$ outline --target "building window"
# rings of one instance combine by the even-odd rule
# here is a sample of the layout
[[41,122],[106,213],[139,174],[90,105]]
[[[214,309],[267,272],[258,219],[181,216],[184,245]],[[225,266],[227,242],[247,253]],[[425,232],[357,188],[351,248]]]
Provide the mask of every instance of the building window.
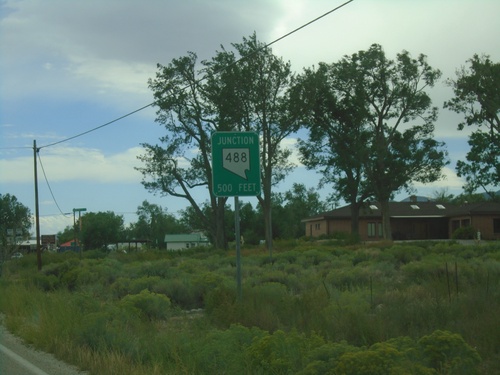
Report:
[[376,223],[374,223],[370,222],[369,224],[368,222],[368,237],[370,237],[372,238],[376,236]]
[[315,230],[320,230],[321,228],[321,224],[320,223],[316,223],[315,226]]
[[500,218],[497,218],[493,219],[493,232],[496,234],[500,234]]
[[462,220],[461,221],[461,227],[467,227],[471,225],[471,223],[470,219],[464,219]]

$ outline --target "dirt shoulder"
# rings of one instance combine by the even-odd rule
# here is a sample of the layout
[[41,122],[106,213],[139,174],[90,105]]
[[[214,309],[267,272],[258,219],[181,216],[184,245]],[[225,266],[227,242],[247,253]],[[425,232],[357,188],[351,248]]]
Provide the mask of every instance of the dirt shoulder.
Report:
[[[75,367],[67,364],[57,359],[51,354],[42,352],[24,344],[22,340],[8,331],[1,323],[1,317],[0,320],[0,343],[5,349],[0,348],[1,355],[9,357],[9,361],[18,363],[26,368],[27,374],[38,372],[29,371],[29,364],[42,371],[38,373],[43,373],[44,372],[50,375],[83,375],[89,373],[80,371]],[[4,369],[0,365],[0,373],[8,373],[8,369]],[[19,356],[28,363],[20,363]]]

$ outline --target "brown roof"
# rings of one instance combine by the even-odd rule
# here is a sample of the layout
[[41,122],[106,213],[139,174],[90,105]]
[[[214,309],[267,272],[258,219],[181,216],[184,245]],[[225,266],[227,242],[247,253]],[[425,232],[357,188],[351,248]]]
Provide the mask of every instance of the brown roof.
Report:
[[[449,203],[429,202],[389,202],[390,216],[394,218],[423,217],[448,217],[491,214],[500,216],[500,203],[488,202],[473,203],[458,205]],[[330,218],[343,219],[341,218],[349,219],[351,216],[351,211],[350,204],[331,211],[321,213],[317,215],[301,220],[304,222],[321,220]],[[360,209],[360,218],[372,218],[381,217],[381,207],[379,203],[374,202],[370,203],[365,203]]]

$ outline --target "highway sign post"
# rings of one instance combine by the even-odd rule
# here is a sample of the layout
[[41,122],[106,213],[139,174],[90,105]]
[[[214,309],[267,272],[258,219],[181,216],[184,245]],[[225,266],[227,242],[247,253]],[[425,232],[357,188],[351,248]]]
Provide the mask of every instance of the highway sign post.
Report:
[[241,246],[239,208],[239,196],[255,196],[260,195],[261,191],[260,174],[260,161],[259,138],[257,133],[253,132],[216,132],[212,134],[212,184],[213,194],[218,197],[227,197],[234,196],[235,214],[236,259],[237,277],[237,293],[240,301],[242,297]]

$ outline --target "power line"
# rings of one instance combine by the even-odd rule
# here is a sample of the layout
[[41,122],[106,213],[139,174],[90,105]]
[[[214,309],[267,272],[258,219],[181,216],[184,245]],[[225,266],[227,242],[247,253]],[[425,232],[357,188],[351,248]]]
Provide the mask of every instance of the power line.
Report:
[[[302,25],[282,36],[276,39],[260,48],[256,49],[253,53],[248,56],[243,57],[237,60],[226,68],[237,64],[243,60],[261,51],[282,40],[308,26],[327,16],[354,1],[355,0],[349,0],[308,22]],[[40,149],[56,145],[77,138],[95,131],[110,125],[134,114],[154,105],[157,102],[153,102],[126,114],[106,123],[62,140],[39,147]],[[196,82],[202,82],[207,79],[206,75]],[[182,91],[190,87],[187,85],[181,89]]]
[[61,209],[54,195],[49,182],[45,171],[43,165],[39,152],[39,149],[36,150],[36,151],[40,165],[42,169],[43,174],[47,185],[51,195],[58,209],[63,216],[68,217],[70,216],[68,215],[66,215]]
[[145,109],[155,104],[155,102],[146,105],[140,108],[126,114],[106,123],[86,131],[65,139],[49,144],[39,147],[39,149],[40,149],[56,145],[79,137],[90,133],[107,126],[112,124],[132,115]]
[[[152,102],[135,110],[108,122],[83,132],[56,142],[51,143],[37,148],[36,145],[36,141],[34,141],[33,149],[40,162],[44,177],[52,197],[59,211],[63,216],[68,217],[61,209],[54,195],[49,182],[39,153],[40,149],[63,143],[90,133],[110,125],[134,114],[154,105],[157,102]],[[237,64],[243,60],[258,53],[263,50],[291,35],[319,20],[352,2],[353,0],[349,0],[316,18],[308,22],[286,34],[265,45],[261,48],[257,48],[254,52],[247,56],[242,57],[231,64],[226,68]],[[38,220],[38,202],[37,205],[37,237],[39,237]],[[4,149],[14,149],[29,148],[27,147],[11,147],[7,148],[1,148]],[[35,186],[37,191],[36,172],[36,156],[35,159]],[[203,82],[207,78],[206,76],[201,78],[198,82]],[[39,269],[41,269],[41,259],[39,262]],[[182,90],[189,88],[187,84]],[[39,254],[38,248],[36,253]],[[36,200],[38,196],[36,192]]]
[[298,31],[310,25],[336,11],[352,2],[353,0],[349,0],[342,4],[325,13],[314,19],[308,22],[288,33],[276,39],[265,46],[264,48],[266,48],[293,34]]

